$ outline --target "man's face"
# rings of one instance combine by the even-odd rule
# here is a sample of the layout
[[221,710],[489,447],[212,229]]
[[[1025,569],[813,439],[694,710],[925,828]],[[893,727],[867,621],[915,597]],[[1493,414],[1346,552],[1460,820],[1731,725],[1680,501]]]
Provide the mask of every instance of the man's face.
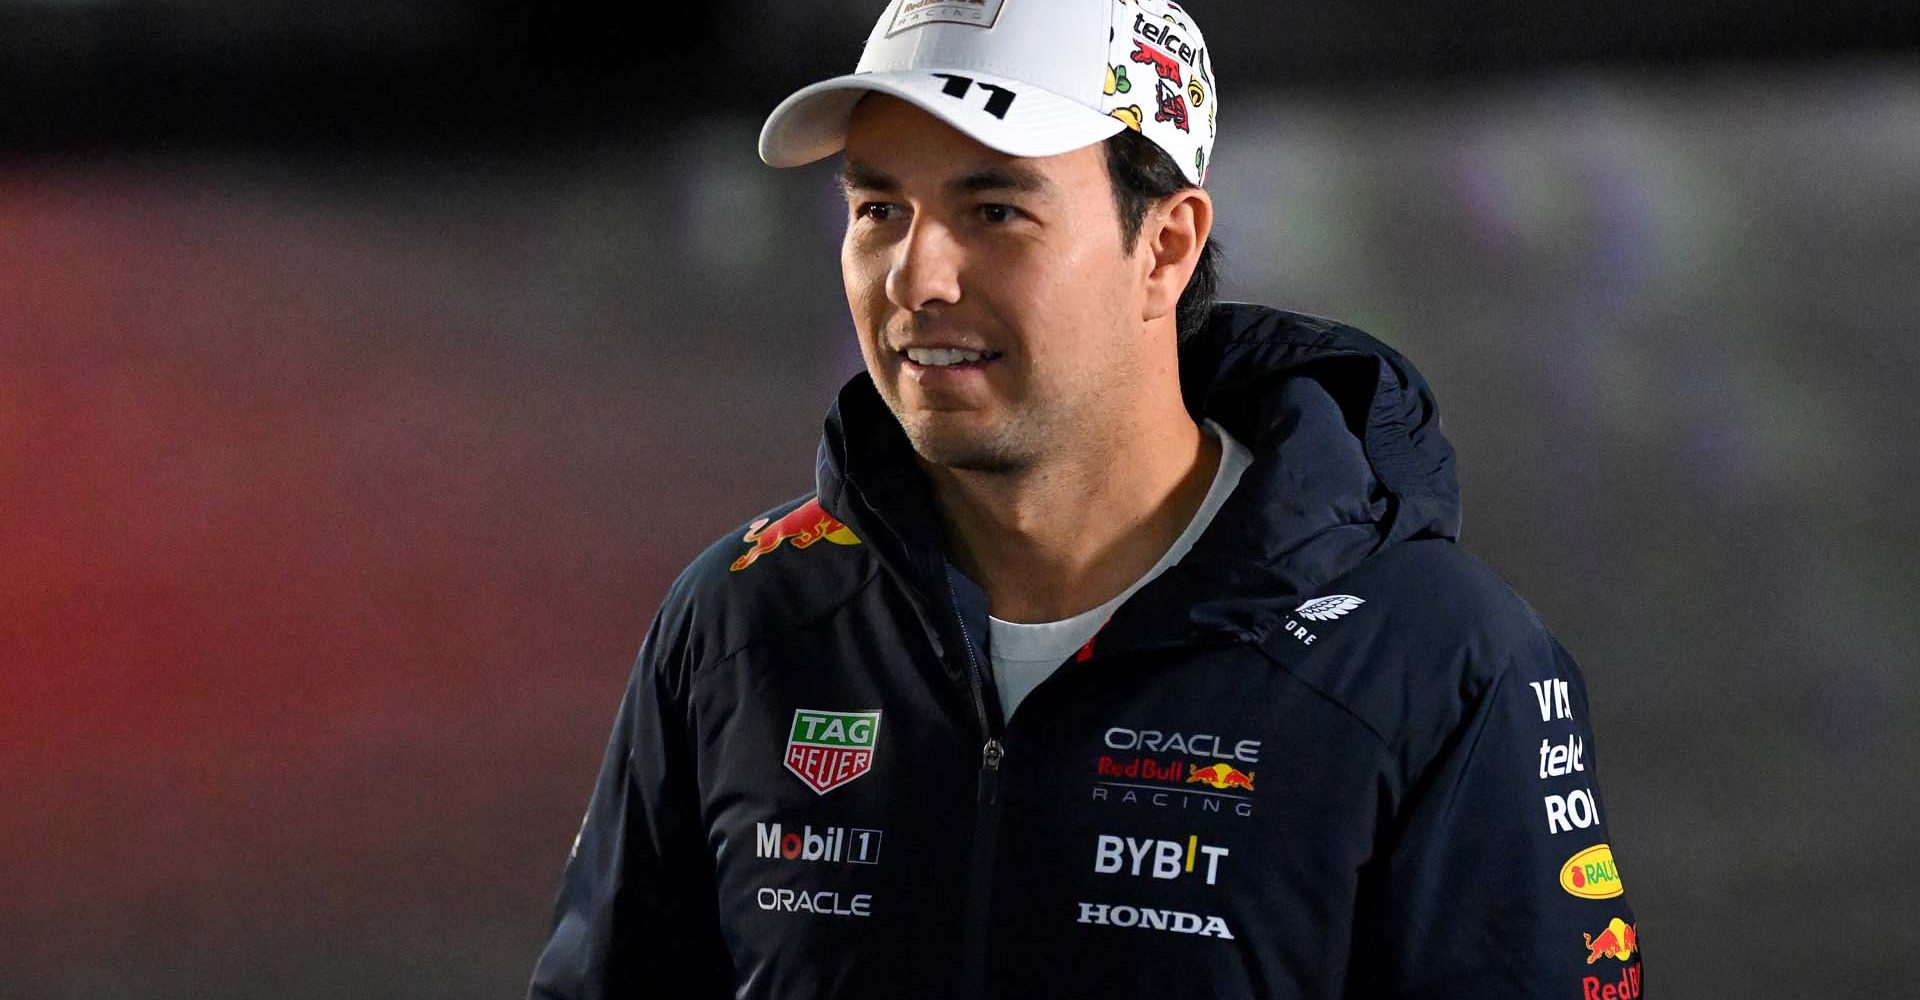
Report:
[[1017,158],[991,150],[907,103],[877,93],[863,99],[850,121],[843,177],[850,215],[842,253],[844,283],[866,365],[880,393],[922,458],[951,468],[1003,472],[1028,468],[1050,451],[1098,446],[1103,427],[1111,431],[1143,373],[1151,346],[1142,321],[1148,258],[1140,247],[1126,255],[1102,146],[1094,145],[1048,158]]

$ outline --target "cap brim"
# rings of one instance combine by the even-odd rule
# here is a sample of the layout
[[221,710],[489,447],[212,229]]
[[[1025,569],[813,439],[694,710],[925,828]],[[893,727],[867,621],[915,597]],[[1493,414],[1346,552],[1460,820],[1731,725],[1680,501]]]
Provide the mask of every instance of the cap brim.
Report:
[[[833,155],[844,148],[849,119],[856,104],[869,92],[885,93],[913,104],[984,145],[1010,155],[1024,157],[1052,156],[1099,142],[1129,126],[1123,121],[1047,90],[986,73],[966,71],[965,76],[974,82],[960,98],[947,95],[952,81],[924,70],[851,74],[816,83],[789,96],[768,116],[759,138],[759,156],[774,167],[800,166]],[[1001,92],[1016,95],[997,117],[988,107]]]

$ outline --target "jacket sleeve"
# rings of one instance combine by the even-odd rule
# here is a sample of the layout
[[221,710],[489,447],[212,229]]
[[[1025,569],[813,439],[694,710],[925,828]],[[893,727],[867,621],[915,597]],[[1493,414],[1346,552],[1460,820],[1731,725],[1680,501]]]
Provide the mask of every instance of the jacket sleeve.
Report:
[[583,823],[564,872],[548,940],[536,964],[528,994],[530,1000],[611,1000],[615,998],[696,998],[732,996],[733,969],[719,930],[711,851],[704,835],[689,738],[684,631],[664,626],[669,613],[664,609],[649,630],[621,704]]
[[1408,793],[1381,873],[1379,955],[1357,940],[1356,967],[1371,970],[1359,979],[1389,976],[1393,983],[1373,982],[1368,992],[1409,998],[1530,997],[1582,1000],[1637,1000],[1643,992],[1635,916],[1628,905],[1608,834],[1584,682],[1572,658],[1543,632],[1529,650],[1501,669],[1473,702]]

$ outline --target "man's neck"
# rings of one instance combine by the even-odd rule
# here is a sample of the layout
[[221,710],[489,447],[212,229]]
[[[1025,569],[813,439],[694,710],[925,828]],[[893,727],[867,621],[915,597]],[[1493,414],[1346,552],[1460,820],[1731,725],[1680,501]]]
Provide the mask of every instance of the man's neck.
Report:
[[980,584],[989,596],[991,614],[1008,622],[1058,621],[1089,610],[1117,596],[1153,566],[1186,527],[1202,503],[1221,460],[1222,444],[1192,421],[1181,408],[1174,419],[1142,422],[1157,432],[1119,434],[1103,448],[1084,448],[1051,463],[1012,474],[975,472],[927,466],[952,558],[961,571]]

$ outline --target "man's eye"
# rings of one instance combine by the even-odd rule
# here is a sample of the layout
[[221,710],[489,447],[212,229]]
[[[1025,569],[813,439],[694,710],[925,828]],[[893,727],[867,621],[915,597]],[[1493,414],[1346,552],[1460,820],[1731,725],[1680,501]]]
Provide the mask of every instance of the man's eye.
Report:
[[855,212],[856,216],[861,219],[874,222],[886,222],[895,217],[897,207],[890,203],[868,202],[858,206]]
[[984,220],[990,223],[999,224],[1013,221],[1017,217],[1018,211],[1009,205],[989,203],[979,206],[978,210]]

